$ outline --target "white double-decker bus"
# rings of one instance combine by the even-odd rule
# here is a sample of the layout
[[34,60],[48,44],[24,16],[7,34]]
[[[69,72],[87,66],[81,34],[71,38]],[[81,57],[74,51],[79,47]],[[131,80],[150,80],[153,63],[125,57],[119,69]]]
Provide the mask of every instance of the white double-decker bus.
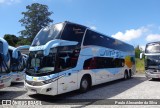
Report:
[[118,40],[102,34],[92,30],[85,26],[65,21],[65,22],[52,25],[44,28],[40,30],[40,31],[34,39],[29,49],[30,53],[29,54],[27,65],[25,81],[24,83],[25,87],[29,92],[33,92],[39,94],[51,95],[55,95],[60,94],[79,89],[83,92],[86,92],[91,86],[111,81],[123,78],[127,79],[132,77],[131,76],[135,73],[135,69],[134,48],[130,45]]
[[142,59],[143,58],[143,54],[144,54],[145,62],[144,60],[145,64],[145,73],[147,78],[158,79],[160,78],[160,41],[156,41],[158,42],[153,42],[147,43],[145,48],[145,52],[140,54],[140,58]]
[[8,50],[8,45],[7,41],[2,38],[0,38],[0,89],[2,89],[2,88],[10,86],[12,78],[11,79],[10,70],[10,56]]
[[12,82],[17,82],[23,80],[24,78],[25,72],[24,74],[25,68],[25,61],[20,51],[15,51],[17,54],[18,55],[17,58],[15,58],[13,52],[16,48],[12,46],[9,46],[9,52],[11,60],[10,59],[10,64],[11,66],[10,67],[12,79]]

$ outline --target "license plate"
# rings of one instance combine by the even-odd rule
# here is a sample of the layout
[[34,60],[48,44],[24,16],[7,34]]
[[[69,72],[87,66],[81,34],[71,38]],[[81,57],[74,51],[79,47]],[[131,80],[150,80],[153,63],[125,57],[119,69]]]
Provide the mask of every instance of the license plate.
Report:
[[4,84],[2,84],[1,83],[0,88],[4,88]]
[[21,78],[16,78],[16,81],[19,81],[20,79]]

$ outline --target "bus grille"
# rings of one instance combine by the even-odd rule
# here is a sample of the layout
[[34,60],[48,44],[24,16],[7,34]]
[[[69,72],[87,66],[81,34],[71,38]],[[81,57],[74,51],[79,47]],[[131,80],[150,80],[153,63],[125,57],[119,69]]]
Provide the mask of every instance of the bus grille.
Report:
[[38,82],[25,80],[26,83],[33,86],[41,86],[45,84],[42,82]]

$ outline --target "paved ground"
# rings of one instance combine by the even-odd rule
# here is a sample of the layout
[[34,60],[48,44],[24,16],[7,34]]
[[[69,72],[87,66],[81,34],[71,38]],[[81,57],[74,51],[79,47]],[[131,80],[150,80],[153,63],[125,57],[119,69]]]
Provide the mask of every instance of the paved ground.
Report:
[[[149,105],[143,106],[145,105],[137,105],[133,106],[127,105],[105,105],[101,106],[102,104],[106,104],[108,102],[113,100],[106,101],[108,100],[105,99],[117,99],[115,100],[122,99],[160,99],[160,80],[153,81],[148,79],[142,74],[136,74],[132,79],[126,80],[119,80],[108,83],[103,84],[92,87],[87,93],[82,93],[84,94],[79,93],[79,91],[75,91],[68,93],[56,96],[35,95],[29,95],[29,97],[27,93],[24,89],[23,86],[23,82],[15,83],[10,86],[12,87],[8,87],[0,90],[0,99],[33,99],[41,101],[47,104],[53,104],[49,106],[47,105],[41,106],[42,107],[51,107],[49,108],[58,107],[56,108],[63,107],[76,107],[74,108],[83,107],[96,107],[98,106],[94,104],[99,104],[98,107],[102,107],[121,108],[125,108],[130,107],[135,108],[139,107],[140,108],[147,108],[160,108],[160,106],[156,105],[151,106]],[[28,108],[29,107],[34,107],[38,108],[39,106],[23,106],[24,107]],[[22,106],[17,106],[13,106],[13,107],[22,108]],[[153,105],[155,103],[157,101],[153,101]],[[66,103],[69,105],[64,105],[64,103]],[[7,107],[5,106],[0,106],[1,107]]]

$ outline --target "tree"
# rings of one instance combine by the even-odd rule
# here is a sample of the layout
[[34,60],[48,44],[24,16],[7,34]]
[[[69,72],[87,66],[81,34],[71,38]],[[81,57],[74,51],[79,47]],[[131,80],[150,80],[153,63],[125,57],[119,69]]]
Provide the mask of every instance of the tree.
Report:
[[8,43],[8,44],[12,46],[16,46],[16,45],[19,40],[19,38],[14,35],[9,34],[5,34],[4,37],[4,38]]
[[139,46],[139,44],[135,49],[135,56],[136,58],[140,58],[140,53],[142,52]]
[[26,6],[27,11],[26,12],[22,12],[23,18],[20,20],[18,21],[22,24],[21,25],[25,27],[25,30],[20,31],[21,36],[22,36],[28,39],[28,40],[30,43],[39,31],[42,28],[48,25],[50,25],[48,24],[54,21],[48,17],[53,13],[48,11],[48,6],[46,5],[41,4],[37,3],[33,3],[33,4]]
[[16,45],[18,46],[23,45],[30,45],[31,43],[32,42],[28,41],[28,39],[21,36],[19,36],[19,40]]

